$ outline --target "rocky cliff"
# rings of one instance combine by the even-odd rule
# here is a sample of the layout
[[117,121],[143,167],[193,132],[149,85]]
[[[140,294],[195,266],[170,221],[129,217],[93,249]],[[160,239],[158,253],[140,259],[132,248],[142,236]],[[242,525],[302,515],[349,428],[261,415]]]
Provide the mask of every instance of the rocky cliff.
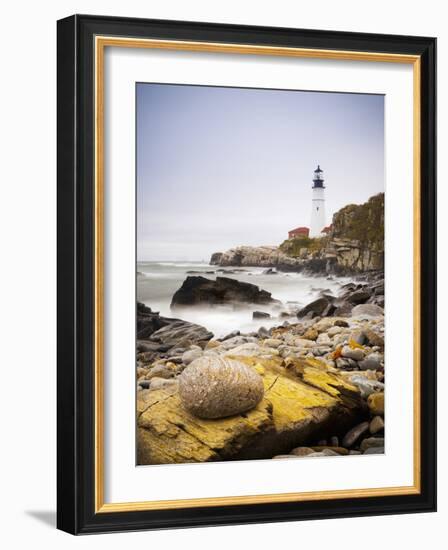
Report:
[[299,237],[285,241],[279,246],[262,246],[258,247],[240,246],[227,251],[214,253],[210,261],[211,265],[228,266],[250,266],[275,267],[284,271],[305,271],[313,273],[334,273],[339,275],[378,270],[382,270],[384,266],[384,192],[370,198],[366,203],[360,205],[350,204],[333,214],[331,234],[322,238]]

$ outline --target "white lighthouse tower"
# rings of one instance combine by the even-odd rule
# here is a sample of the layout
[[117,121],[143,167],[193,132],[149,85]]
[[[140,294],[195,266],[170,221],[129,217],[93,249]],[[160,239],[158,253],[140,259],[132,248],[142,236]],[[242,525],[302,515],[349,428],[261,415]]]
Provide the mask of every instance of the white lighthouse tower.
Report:
[[323,176],[323,172],[318,164],[314,174],[312,192],[312,207],[310,227],[309,237],[319,237],[326,225],[325,204],[325,189]]

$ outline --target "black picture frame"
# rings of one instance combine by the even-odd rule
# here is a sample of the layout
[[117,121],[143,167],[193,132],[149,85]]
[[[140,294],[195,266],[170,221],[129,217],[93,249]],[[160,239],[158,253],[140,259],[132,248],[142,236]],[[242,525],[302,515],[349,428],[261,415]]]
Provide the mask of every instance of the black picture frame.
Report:
[[[436,38],[249,26],[76,15],[57,21],[58,72],[57,82],[58,102],[57,112],[58,244],[58,339],[57,413],[58,425],[57,490],[58,494],[57,527],[72,534],[300,520],[436,511],[436,124]],[[302,48],[417,55],[421,61],[421,221],[420,324],[422,365],[421,372],[421,489],[419,494],[205,507],[95,513],[94,425],[95,403],[94,380],[94,324],[95,306],[94,287],[95,265],[94,229],[95,219],[94,196],[95,133],[94,122],[94,39],[97,35]]]

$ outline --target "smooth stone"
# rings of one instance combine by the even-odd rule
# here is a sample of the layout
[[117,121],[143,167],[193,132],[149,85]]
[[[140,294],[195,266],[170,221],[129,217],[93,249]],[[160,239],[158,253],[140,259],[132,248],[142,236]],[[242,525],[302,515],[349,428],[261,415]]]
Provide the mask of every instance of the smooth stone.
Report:
[[297,458],[297,456],[295,455],[288,454],[285,454],[281,455],[277,455],[271,458],[274,459],[288,459]]
[[259,311],[254,311],[252,314],[252,316],[253,320],[260,319],[268,319],[272,316],[270,314],[265,312]]
[[337,358],[335,364],[336,362],[336,367],[339,369],[345,369],[350,367],[350,363],[349,363],[348,359],[341,358]]
[[347,432],[344,437],[342,441],[342,447],[348,448],[352,447],[361,436],[368,431],[369,427],[369,422],[362,422]]
[[146,377],[149,380],[155,377],[164,378],[166,378],[165,379],[174,377],[175,373],[175,371],[170,367],[168,363],[164,365],[159,364],[152,367]]
[[370,410],[373,415],[379,415],[384,416],[384,392],[379,393],[374,393],[369,396],[367,402]]
[[362,345],[366,342],[366,338],[364,333],[363,330],[355,330],[350,333],[349,338],[349,339],[354,341],[358,344]]
[[382,368],[382,364],[383,358],[382,354],[374,352],[366,356],[363,360],[359,362],[359,368],[362,370],[378,370]]
[[290,454],[297,456],[307,456],[315,452],[314,449],[313,449],[309,447],[299,447],[295,448],[290,451]]
[[358,387],[360,391],[362,397],[367,398],[372,394],[379,392],[384,390],[384,384],[376,380],[370,380],[365,375],[355,374],[349,377],[350,382]]
[[330,443],[332,447],[339,447],[339,438],[336,436],[332,436],[330,439]]
[[373,304],[360,304],[352,308],[351,314],[352,317],[375,317],[379,316],[384,315],[384,310],[380,306]]
[[361,455],[362,453],[360,451],[356,450],[350,450],[349,453],[349,455]]
[[369,448],[374,447],[384,447],[384,438],[378,437],[370,437],[363,440],[360,445],[360,449],[361,451],[365,451]]
[[316,341],[316,343],[320,345],[327,346],[331,345],[331,340],[328,334],[326,333],[320,333],[317,338]]
[[385,450],[384,447],[371,447],[367,449],[366,450],[363,454],[365,455],[376,454],[384,454]]
[[364,351],[358,348],[352,348],[349,346],[344,346],[341,351],[342,357],[355,360],[356,361],[360,361],[364,359],[365,355]]
[[319,445],[317,446],[313,446],[312,449],[317,452],[320,452],[325,450],[329,450],[337,454],[342,455],[346,455],[348,454],[348,450],[346,448],[338,446],[327,446]]
[[311,453],[306,456],[309,457],[316,457],[335,456],[340,456],[339,454],[335,452],[328,449],[324,449],[324,450],[316,452]]
[[262,378],[255,370],[238,361],[223,357],[218,356],[214,357],[202,357],[189,364],[179,377],[179,393],[182,404],[189,412],[201,418],[221,418],[245,412],[255,407],[262,400],[264,393],[264,387]]
[[343,332],[343,328],[338,326],[332,326],[334,327],[330,327],[327,332],[328,336],[332,337]]
[[277,348],[283,344],[283,341],[279,339],[266,339],[263,341],[263,345],[269,347],[273,348]]
[[269,338],[270,334],[269,330],[264,327],[260,327],[258,330],[257,335],[261,338]]
[[371,421],[369,426],[369,430],[372,435],[376,434],[384,429],[385,425],[383,418],[380,416],[375,416]]
[[168,387],[170,386],[174,386],[178,384],[178,380],[176,379],[166,379],[157,377],[153,377],[150,381],[149,380],[150,384],[149,390],[155,390]]
[[375,331],[371,329],[364,329],[364,333],[367,339],[369,344],[373,346],[378,346],[379,349],[384,349],[384,337],[379,334]]
[[312,328],[308,328],[303,335],[303,337],[304,339],[316,341],[319,335],[318,331],[314,328],[310,327]]
[[226,355],[252,356],[261,355],[267,351],[261,347],[258,343],[254,342],[248,342],[238,346],[234,348],[229,349],[226,351]]
[[203,353],[201,349],[190,349],[192,350],[185,351],[182,356],[182,362],[186,365],[190,364],[193,361],[198,358],[202,356],[202,352]]

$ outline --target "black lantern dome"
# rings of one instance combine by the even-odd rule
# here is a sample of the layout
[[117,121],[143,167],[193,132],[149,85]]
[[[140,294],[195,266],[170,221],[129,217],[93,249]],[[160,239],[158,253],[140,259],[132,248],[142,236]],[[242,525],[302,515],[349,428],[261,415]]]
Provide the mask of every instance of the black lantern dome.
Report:
[[313,188],[325,188],[324,183],[323,175],[323,171],[320,167],[320,165],[318,165],[316,170],[314,171],[313,184]]

